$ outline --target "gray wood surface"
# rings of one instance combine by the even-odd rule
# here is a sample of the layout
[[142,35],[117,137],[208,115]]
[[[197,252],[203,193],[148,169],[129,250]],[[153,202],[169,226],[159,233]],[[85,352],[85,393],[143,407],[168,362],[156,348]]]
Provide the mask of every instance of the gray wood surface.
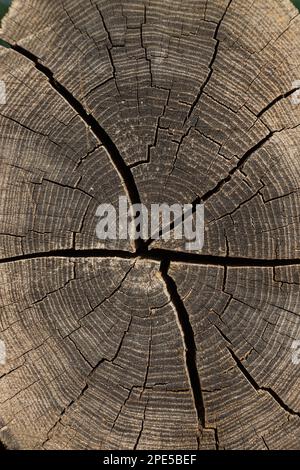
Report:
[[[294,102],[295,82],[300,79],[299,14],[289,0],[89,0],[15,0],[2,25],[1,36],[12,48],[0,50],[0,79],[6,83],[7,103],[0,106],[0,338],[7,347],[7,362],[0,366],[0,440],[7,449],[300,449],[300,364],[292,363],[293,342],[300,340],[300,149],[300,106]],[[186,253],[184,240],[156,240],[148,244],[123,240],[101,241],[95,237],[95,211],[100,203],[118,204],[118,196],[126,196],[130,203],[205,203],[205,244],[201,254]]]

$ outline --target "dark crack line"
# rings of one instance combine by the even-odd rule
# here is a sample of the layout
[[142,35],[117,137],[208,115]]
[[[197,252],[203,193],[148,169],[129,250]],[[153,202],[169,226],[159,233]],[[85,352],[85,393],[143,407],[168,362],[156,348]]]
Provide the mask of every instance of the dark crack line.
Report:
[[[37,135],[39,135],[48,139],[49,139],[49,141],[56,145],[56,146],[61,147],[59,144],[50,139],[49,135],[43,133],[33,129],[29,127],[17,120],[10,116],[0,113],[0,116],[20,126],[28,131],[29,131]],[[24,169],[20,167],[20,168],[24,170]]]
[[270,260],[262,259],[235,257],[227,257],[207,255],[203,255],[191,252],[178,252],[170,250],[158,249],[153,249],[140,258],[152,259],[162,261],[167,258],[169,261],[190,264],[208,265],[230,267],[274,267],[296,265],[300,265],[300,259],[268,259]]
[[278,96],[267,105],[257,114],[257,118],[261,118],[264,113],[265,113],[277,103],[281,101],[283,99],[285,99],[292,95],[298,90],[299,90],[299,87],[296,87],[291,90],[285,93]]
[[4,443],[0,440],[0,452],[3,451],[9,450],[8,449]]
[[137,257],[134,253],[126,252],[128,251],[114,250],[97,249],[87,250],[83,249],[83,250],[71,248],[69,249],[57,250],[37,253],[20,255],[13,257],[8,258],[0,259],[0,264],[10,263],[12,262],[30,260],[42,258],[56,257],[58,258],[62,257],[70,259],[75,258],[105,258],[110,257],[124,259],[133,259]]
[[202,85],[201,86],[197,96],[192,104],[188,114],[185,123],[190,118],[195,108],[199,102],[203,93],[204,90],[210,80],[211,77],[213,73],[213,66],[215,62],[217,56],[220,43],[220,40],[218,39],[218,35],[221,25],[230,6],[233,0],[229,0],[229,2],[216,28],[213,38],[216,42],[216,43],[213,55],[208,67],[209,71],[206,79]]
[[[132,172],[123,159],[116,145],[108,134],[95,118],[95,117],[88,113],[83,106],[71,92],[55,79],[53,73],[49,68],[42,64],[36,56],[21,46],[16,44],[10,47],[33,63],[37,70],[41,72],[45,76],[52,87],[71,107],[81,118],[90,129],[99,142],[104,146],[120,178],[124,185],[124,188],[128,195],[131,204],[140,204],[141,202],[140,196]],[[140,249],[144,242],[140,239],[135,240],[136,249]]]
[[[211,189],[201,196],[198,196],[191,204],[192,208],[190,212],[192,216],[195,213],[196,209],[199,204],[203,204],[211,197],[219,192],[226,183],[230,182],[235,173],[239,170],[242,170],[244,166],[248,159],[266,143],[274,135],[279,131],[270,131],[262,140],[257,143],[252,147],[243,155],[235,166],[229,171],[227,176],[222,179]],[[164,233],[173,231],[175,227],[183,221],[181,216],[180,219],[176,219],[168,226],[167,230],[163,227],[159,232],[159,237]],[[151,238],[146,240],[143,247],[149,247],[153,242],[155,238]],[[190,214],[187,212],[186,217]]]
[[118,420],[122,414],[123,409],[126,408],[127,402],[130,400],[133,389],[132,387],[131,390],[128,391],[128,395],[125,399],[118,412],[111,427],[111,432],[115,427],[116,425]]
[[145,259],[160,262],[165,261],[189,264],[218,266],[247,268],[252,267],[272,268],[274,267],[300,265],[300,259],[261,259],[237,257],[227,257],[207,255],[203,255],[191,252],[183,252],[160,249],[153,249],[149,251],[135,253],[119,250],[97,249],[64,249],[62,250],[47,251],[37,253],[20,255],[8,258],[0,259],[0,264],[3,264],[42,258],[64,258],[68,259],[79,258],[110,258],[134,260],[135,259]]
[[260,436],[263,441],[264,444],[268,451],[269,449],[270,451],[270,449],[267,444],[265,439],[264,436]]
[[86,384],[78,396],[70,401],[63,409],[55,422],[48,431],[47,433],[47,437],[40,446],[43,448],[45,444],[51,440],[52,436],[49,435],[56,429],[56,428],[61,422],[63,418],[67,413],[68,411],[77,401],[85,392],[88,388],[88,384]]
[[227,343],[226,348],[230,354],[233,360],[237,367],[249,383],[257,392],[261,391],[265,392],[271,396],[275,400],[278,405],[288,413],[292,415],[300,417],[300,412],[294,410],[285,403],[282,399],[272,388],[268,387],[260,386],[252,376],[244,365],[242,361],[235,353],[232,348],[232,344],[230,340],[222,331],[222,330],[215,325],[216,329],[218,330],[220,334]]
[[238,170],[242,170],[245,164],[252,155],[263,147],[266,142],[269,141],[272,136],[275,135],[276,131],[270,131],[267,135],[252,147],[241,157],[236,165],[231,169],[226,177],[219,181],[219,183],[213,188],[205,193],[199,200],[205,202],[212,196],[219,192],[225,184],[231,180],[234,175]]
[[185,353],[185,357],[187,372],[190,384],[198,419],[199,422],[204,429],[205,427],[205,410],[200,378],[197,366],[197,361],[196,354],[197,350],[196,346],[194,332],[189,317],[188,313],[182,300],[178,292],[176,284],[172,277],[168,274],[169,262],[164,260],[161,264],[161,273],[172,302],[174,306],[180,326],[181,326]]
[[241,361],[234,352],[231,347],[226,346],[237,367],[241,372],[247,380],[253,387],[257,391],[263,391],[269,394],[275,400],[278,405],[288,413],[292,415],[300,417],[300,412],[295,411],[287,405],[275,391],[269,387],[258,386],[258,384],[248,371]]
[[214,434],[216,446],[216,450],[220,450],[220,446],[218,433],[218,429],[216,428],[214,428]]
[[95,372],[104,361],[102,358],[93,368],[92,366],[90,371],[86,377],[85,383],[83,387],[77,396],[72,399],[63,409],[60,414],[57,418],[56,421],[51,427],[47,433],[47,437],[45,441],[41,444],[42,448],[47,442],[51,440],[52,436],[49,435],[55,430],[59,423],[61,423],[62,419],[69,411],[72,407],[74,405],[83,397],[89,388],[90,384],[89,381],[92,377]]

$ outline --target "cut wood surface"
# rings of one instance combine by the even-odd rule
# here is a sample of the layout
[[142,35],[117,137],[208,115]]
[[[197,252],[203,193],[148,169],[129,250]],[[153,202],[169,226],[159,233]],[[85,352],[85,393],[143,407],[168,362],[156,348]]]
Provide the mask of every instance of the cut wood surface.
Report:
[[[6,104],[0,104],[0,339],[6,347],[6,362],[0,366],[0,442],[10,449],[300,449],[300,365],[293,359],[300,335],[300,106],[295,98],[300,78],[300,15],[289,0],[61,0],[15,0],[2,24],[1,36],[11,48],[0,48],[0,78],[6,85]],[[118,204],[119,196],[126,196],[129,203],[154,203],[205,204],[205,244],[201,253],[187,252],[184,240],[104,240],[96,238],[96,208],[102,203]]]

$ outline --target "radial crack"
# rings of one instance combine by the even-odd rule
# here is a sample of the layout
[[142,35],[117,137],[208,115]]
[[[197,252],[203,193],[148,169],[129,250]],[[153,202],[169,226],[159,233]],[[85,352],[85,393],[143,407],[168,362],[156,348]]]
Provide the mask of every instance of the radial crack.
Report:
[[[81,118],[90,129],[99,142],[104,146],[109,155],[113,165],[121,180],[122,181],[129,200],[132,205],[141,203],[140,196],[132,172],[123,159],[117,147],[111,138],[105,130],[99,123],[93,115],[88,113],[78,99],[63,85],[56,80],[52,71],[47,66],[43,65],[35,55],[21,46],[17,44],[11,46],[15,51],[25,57],[31,62],[33,63],[37,70],[41,72],[45,76],[52,87],[71,107]],[[140,248],[143,243],[141,239],[135,240],[137,250],[139,248]]]
[[226,346],[234,361],[236,365],[241,372],[247,380],[253,387],[257,391],[263,391],[269,394],[283,410],[292,415],[300,417],[300,412],[294,410],[285,403],[281,398],[274,390],[269,387],[264,387],[259,385],[251,375],[241,361],[234,352],[231,347]]
[[188,377],[190,384],[199,423],[205,429],[205,410],[200,378],[197,366],[197,359],[196,355],[197,351],[194,333],[189,317],[188,313],[182,300],[178,292],[176,284],[172,277],[168,273],[169,265],[169,261],[162,261],[161,266],[161,273],[168,291],[176,313],[178,322],[181,330],[185,354],[185,360]]
[[133,448],[133,450],[136,450],[138,446],[140,440],[143,432],[144,430],[144,426],[146,415],[146,411],[148,404],[149,399],[148,399],[145,405],[142,419],[141,426],[139,433],[137,437],[136,442]]

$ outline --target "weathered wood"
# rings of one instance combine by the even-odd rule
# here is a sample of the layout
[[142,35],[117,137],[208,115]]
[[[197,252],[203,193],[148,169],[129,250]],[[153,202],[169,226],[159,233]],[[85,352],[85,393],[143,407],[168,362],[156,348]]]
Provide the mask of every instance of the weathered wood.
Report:
[[[0,339],[7,345],[7,363],[0,366],[0,439],[7,448],[25,449],[300,449],[300,366],[292,362],[293,341],[300,340],[300,257],[299,253],[300,107],[292,100],[296,81],[300,79],[299,35],[300,15],[288,0],[258,0],[249,5],[241,0],[115,0],[64,0],[54,3],[47,0],[14,0],[0,34],[12,47],[0,50],[0,79],[6,83],[7,103],[0,106],[1,199],[0,204]],[[188,254],[182,240],[158,240],[147,245],[120,240],[102,242],[95,237],[95,211],[100,202],[117,205],[119,196],[127,196],[129,203],[205,203],[206,217],[205,245],[201,254]]]

